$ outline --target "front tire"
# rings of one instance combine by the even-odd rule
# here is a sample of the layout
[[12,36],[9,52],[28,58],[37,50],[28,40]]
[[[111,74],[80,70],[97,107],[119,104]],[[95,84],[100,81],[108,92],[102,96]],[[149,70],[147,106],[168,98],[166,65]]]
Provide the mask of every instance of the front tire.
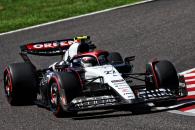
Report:
[[[166,60],[162,60],[164,61],[160,61],[152,63],[147,64],[146,71],[147,74],[151,76],[147,77],[146,78],[147,82],[146,83],[146,88],[150,90],[155,89],[165,88],[166,89],[170,89],[170,90],[174,95],[178,95],[179,89],[179,79],[177,75],[177,72],[173,64],[170,62]],[[176,104],[177,99],[172,99],[172,100],[156,102],[155,105],[171,105]]]
[[56,117],[60,117],[65,115],[74,113],[75,115],[75,112],[71,112],[68,110],[68,106],[71,101],[75,98],[79,96],[80,96],[81,90],[81,85],[80,81],[76,75],[72,73],[64,72],[56,72],[51,78],[49,82],[49,92],[48,90],[49,99],[50,109]]
[[179,88],[179,79],[177,75],[177,72],[174,66],[171,62],[165,60],[163,61],[158,62],[155,66],[155,70],[157,77],[159,81],[159,88],[167,88],[173,91],[178,90]]
[[159,61],[152,63],[147,64],[146,67],[146,75],[147,73],[146,80],[146,86],[149,90],[150,89],[167,88],[171,90],[177,90],[179,87],[179,80],[177,74],[177,72],[173,64],[170,62],[166,60],[162,60],[164,61]]

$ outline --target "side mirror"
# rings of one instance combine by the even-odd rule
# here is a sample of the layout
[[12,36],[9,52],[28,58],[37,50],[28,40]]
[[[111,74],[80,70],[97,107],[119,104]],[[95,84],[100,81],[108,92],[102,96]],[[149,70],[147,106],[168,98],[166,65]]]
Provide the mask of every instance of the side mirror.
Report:
[[126,64],[130,64],[130,62],[135,60],[135,56],[131,56],[129,57],[125,57],[125,59],[124,60]]
[[63,63],[59,65],[59,63],[56,64],[55,67],[56,70],[64,70],[64,69],[69,67],[69,64],[65,62],[63,62]]

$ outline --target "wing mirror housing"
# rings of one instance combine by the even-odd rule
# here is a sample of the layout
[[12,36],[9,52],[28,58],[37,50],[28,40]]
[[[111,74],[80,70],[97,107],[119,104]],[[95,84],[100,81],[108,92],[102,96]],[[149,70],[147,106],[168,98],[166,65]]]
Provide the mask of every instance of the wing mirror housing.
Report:
[[124,60],[126,64],[130,64],[130,62],[135,60],[135,56],[131,56],[129,57],[125,57],[125,59]]

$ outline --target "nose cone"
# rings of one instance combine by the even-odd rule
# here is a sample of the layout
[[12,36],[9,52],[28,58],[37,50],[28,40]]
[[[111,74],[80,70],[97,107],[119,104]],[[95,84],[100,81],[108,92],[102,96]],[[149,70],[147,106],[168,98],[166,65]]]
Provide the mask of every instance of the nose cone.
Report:
[[[101,77],[99,76],[103,77],[104,81],[104,83],[106,83],[112,88],[123,98],[127,100],[131,99],[135,99],[135,96],[129,85],[128,85],[119,72],[111,65],[102,65],[104,66],[90,67],[86,68],[86,72],[85,74],[86,78],[90,78]],[[94,81],[97,82],[101,83],[101,82],[99,79],[98,81]]]

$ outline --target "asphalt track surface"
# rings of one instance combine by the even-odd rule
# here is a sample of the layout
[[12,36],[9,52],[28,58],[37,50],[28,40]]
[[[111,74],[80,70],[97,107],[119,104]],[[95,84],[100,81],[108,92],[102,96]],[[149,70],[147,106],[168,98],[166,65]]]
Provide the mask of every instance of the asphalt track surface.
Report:
[[[175,65],[178,71],[183,71],[195,67],[195,0],[158,0],[158,1],[131,7],[116,10],[108,12],[55,24],[38,28],[2,36],[0,36],[0,71],[2,76],[3,68],[9,63],[22,61],[18,54],[19,50],[18,46],[30,42],[32,42],[67,38],[84,34],[90,35],[95,44],[100,48],[109,50],[110,51],[119,51],[124,56],[134,55],[137,57],[135,63],[136,71],[144,71],[145,63],[154,58],[171,60]],[[61,129],[72,130],[81,129],[85,130],[106,129],[156,129],[160,130],[171,129],[187,129],[191,130],[195,129],[195,117],[173,114],[165,111],[150,113],[145,113],[133,114],[129,111],[115,111],[111,110],[103,111],[98,111],[86,113],[81,113],[79,117],[71,118],[56,118],[50,111],[34,106],[20,106],[10,107],[5,98],[1,83],[0,96],[0,129],[10,130],[15,129],[19,130],[24,129]],[[51,58],[36,58],[33,59],[40,68],[54,61],[60,59],[55,57]]]

